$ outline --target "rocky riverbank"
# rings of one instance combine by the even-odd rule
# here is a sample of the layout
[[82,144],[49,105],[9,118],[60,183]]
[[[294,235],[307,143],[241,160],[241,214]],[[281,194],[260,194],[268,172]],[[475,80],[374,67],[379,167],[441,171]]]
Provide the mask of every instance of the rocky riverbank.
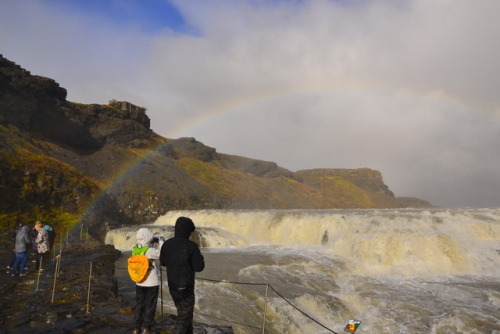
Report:
[[[3,271],[0,286],[1,299],[0,306],[0,333],[132,333],[133,300],[120,295],[114,273],[116,260],[120,257],[120,253],[114,247],[92,240],[63,243],[62,253],[58,247],[57,254],[61,254],[60,259],[53,255],[41,274],[34,272],[34,263],[29,259],[27,275],[23,277],[12,277],[8,272]],[[195,333],[225,334],[234,333],[230,327],[195,324]],[[175,319],[172,314],[157,317],[157,333],[170,333]],[[0,255],[4,267],[9,264],[12,254],[8,244],[9,237],[2,237],[2,247]]]

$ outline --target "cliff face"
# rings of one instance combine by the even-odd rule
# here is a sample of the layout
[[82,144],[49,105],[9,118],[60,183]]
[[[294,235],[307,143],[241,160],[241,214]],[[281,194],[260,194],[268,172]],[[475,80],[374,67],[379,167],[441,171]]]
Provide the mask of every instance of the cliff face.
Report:
[[145,109],[125,101],[113,101],[106,105],[73,103],[66,100],[66,90],[50,79],[32,75],[14,63],[0,56],[0,167],[1,179],[0,214],[24,215],[29,219],[50,216],[46,212],[69,212],[77,216],[83,213],[83,220],[93,228],[94,233],[124,224],[148,223],[171,209],[232,208],[250,209],[325,208],[357,208],[431,206],[426,201],[408,198],[399,199],[384,185],[380,172],[364,168],[351,170],[333,169],[321,169],[293,172],[280,167],[276,163],[223,154],[191,138],[166,139],[150,131],[150,122]]
[[[430,207],[431,205],[426,201],[410,197],[396,197],[383,180],[382,174],[378,171],[367,168],[361,168],[357,169],[314,169],[295,172],[294,176],[304,183],[323,192],[335,192],[335,188],[344,187],[343,200],[345,206],[349,201],[352,207],[359,207],[370,208],[374,207],[379,208]],[[363,194],[358,193],[360,188],[363,192]]]
[[66,100],[67,91],[60,87],[54,80],[34,75],[12,62],[0,56],[0,123],[13,125],[21,130],[80,149],[100,149],[109,141],[119,144],[124,141],[130,142],[138,138],[149,138],[152,134],[149,128],[150,121],[145,113],[145,109],[138,107],[126,102],[116,102],[111,105],[84,105],[71,103]]

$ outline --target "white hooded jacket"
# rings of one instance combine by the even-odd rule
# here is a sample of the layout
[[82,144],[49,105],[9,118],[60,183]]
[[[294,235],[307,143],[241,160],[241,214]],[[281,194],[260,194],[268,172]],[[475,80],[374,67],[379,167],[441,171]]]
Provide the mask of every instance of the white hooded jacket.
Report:
[[[153,260],[159,259],[160,253],[161,248],[164,240],[160,240],[156,248],[152,247],[152,243],[154,236],[152,232],[147,228],[140,228],[137,232],[136,236],[137,240],[137,245],[135,246],[139,248],[149,246],[150,248],[146,251],[145,255],[148,259]],[[151,261],[153,262],[151,270],[149,270],[148,275],[145,280],[141,283],[135,283],[139,286],[148,287],[155,286],[159,286],[160,282],[159,270],[158,272],[156,261]]]

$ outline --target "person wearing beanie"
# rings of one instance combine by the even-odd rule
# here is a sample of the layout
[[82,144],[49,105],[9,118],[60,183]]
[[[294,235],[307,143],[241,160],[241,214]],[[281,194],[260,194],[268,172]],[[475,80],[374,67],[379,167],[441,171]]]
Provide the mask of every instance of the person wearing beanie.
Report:
[[177,310],[177,318],[173,332],[175,334],[193,334],[193,316],[195,301],[195,272],[201,272],[205,266],[204,258],[197,244],[189,239],[191,234],[195,229],[195,225],[191,219],[186,217],[180,217],[176,220],[174,237],[169,239],[163,244],[160,254],[160,264],[166,267],[169,290]]
[[148,228],[140,228],[136,233],[137,244],[133,251],[136,251],[141,254],[146,250],[144,254],[150,261],[149,269],[147,275],[143,281],[136,284],[136,304],[134,308],[134,327],[133,334],[146,334],[153,333],[152,328],[155,323],[154,319],[159,292],[160,278],[155,259],[159,259],[161,246],[163,245],[163,239],[159,239],[157,244],[153,234]]

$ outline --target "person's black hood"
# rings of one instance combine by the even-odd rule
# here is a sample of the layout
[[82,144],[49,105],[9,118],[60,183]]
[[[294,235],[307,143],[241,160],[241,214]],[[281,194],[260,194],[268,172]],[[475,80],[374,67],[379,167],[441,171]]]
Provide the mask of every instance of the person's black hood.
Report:
[[175,237],[180,237],[189,239],[191,233],[195,230],[195,226],[193,222],[190,218],[184,217],[180,217],[176,220],[175,229]]

